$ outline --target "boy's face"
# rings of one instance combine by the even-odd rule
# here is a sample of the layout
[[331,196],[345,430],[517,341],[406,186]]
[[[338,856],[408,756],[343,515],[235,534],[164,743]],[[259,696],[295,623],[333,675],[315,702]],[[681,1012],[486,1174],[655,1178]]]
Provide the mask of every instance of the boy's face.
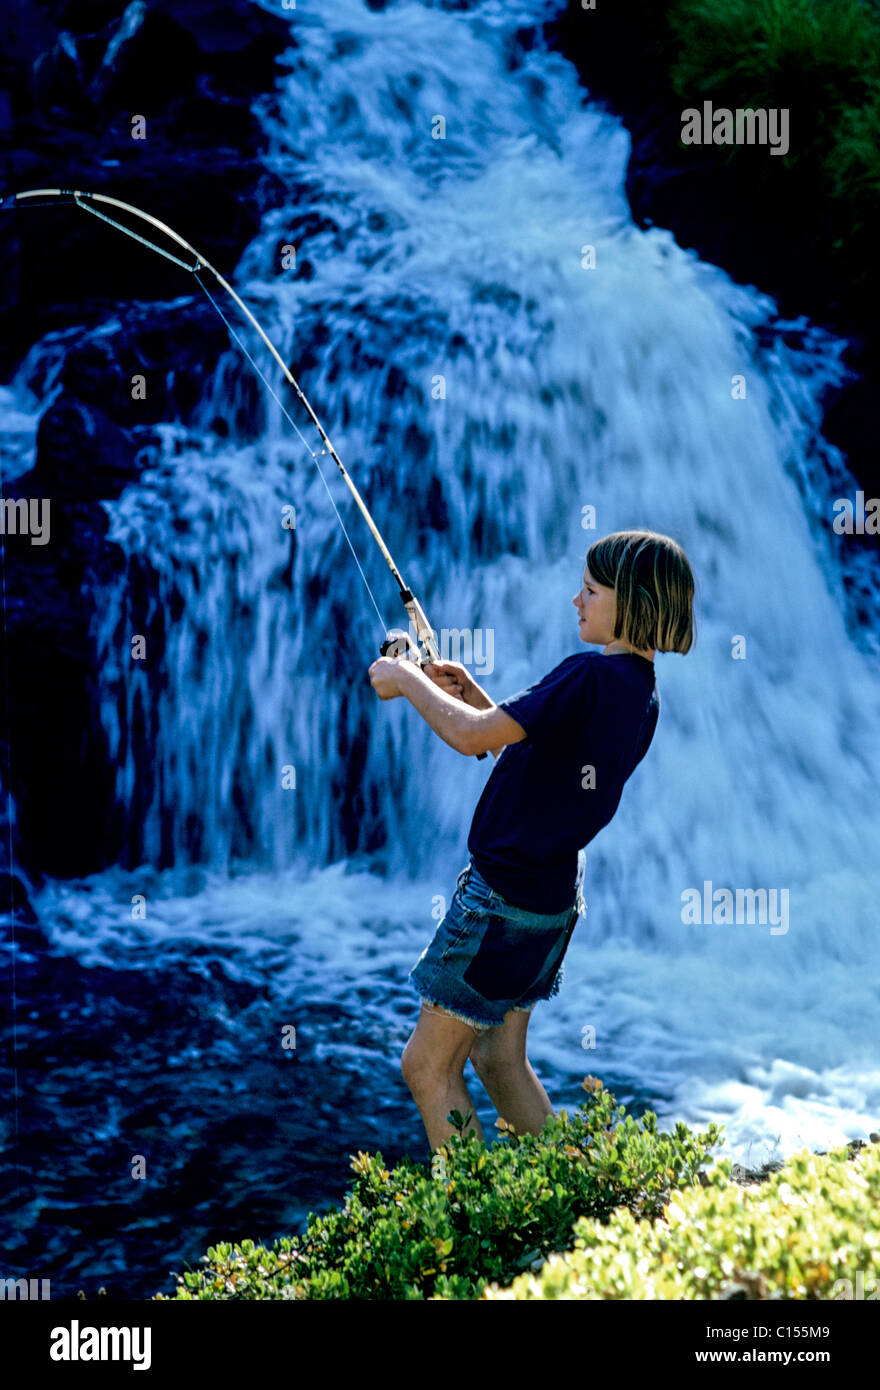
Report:
[[578,611],[580,639],[586,643],[604,645],[610,644],[614,639],[613,631],[616,607],[614,590],[597,582],[591,575],[588,568],[585,567],[582,590],[571,600]]

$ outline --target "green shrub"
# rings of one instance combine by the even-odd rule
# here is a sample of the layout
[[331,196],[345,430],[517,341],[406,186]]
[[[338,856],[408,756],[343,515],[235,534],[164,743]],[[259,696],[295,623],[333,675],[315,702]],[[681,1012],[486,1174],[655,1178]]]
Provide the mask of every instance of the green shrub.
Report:
[[[520,1275],[509,1288],[489,1287],[482,1297],[491,1300],[565,1299],[658,1300],[709,1299],[728,1296],[735,1284],[746,1298],[823,1299],[860,1296],[857,1272],[863,1271],[863,1290],[873,1288],[865,1281],[880,1278],[880,1148],[875,1145],[858,1150],[851,1159],[843,1149],[824,1156],[801,1152],[762,1185],[743,1187],[734,1183],[674,1193],[663,1217],[655,1222],[636,1219],[628,1209],[618,1211],[606,1225],[588,1218],[576,1222],[574,1250],[552,1256],[537,1275]],[[728,1174],[730,1165],[724,1160],[717,1171]]]
[[880,231],[880,4],[873,0],[672,0],[669,12],[669,41],[665,49],[671,87],[685,106],[699,105],[704,98],[727,108],[787,108],[790,112],[790,149],[785,155],[758,160],[755,149],[733,145],[715,147],[715,157],[746,168],[757,203],[764,193],[774,193],[818,251],[846,257],[846,277],[853,283],[874,279],[874,248]]
[[787,104],[779,98],[801,95],[821,96],[826,111],[862,104],[876,96],[876,83],[880,65],[880,10],[874,0],[715,0],[672,0],[669,12],[669,28],[677,43],[677,58],[670,75],[679,96],[704,89],[728,92],[734,98],[733,105],[777,106]]
[[672,1191],[710,1180],[700,1171],[710,1148],[720,1143],[720,1130],[713,1123],[705,1134],[695,1135],[681,1122],[672,1134],[658,1133],[656,1116],[650,1111],[636,1122],[594,1078],[587,1078],[588,1098],[571,1119],[564,1111],[550,1118],[539,1136],[518,1136],[506,1126],[499,1141],[488,1147],[455,1115],[460,1132],[433,1153],[430,1168],[406,1159],[388,1171],[380,1154],[359,1153],[352,1161],[355,1178],[341,1210],[310,1217],[306,1233],[279,1241],[270,1250],[251,1241],[213,1246],[201,1260],[205,1268],[179,1275],[176,1299],[475,1299],[490,1281],[506,1283],[554,1250],[571,1248],[573,1223],[585,1214],[603,1222],[620,1206],[647,1220],[661,1213]]

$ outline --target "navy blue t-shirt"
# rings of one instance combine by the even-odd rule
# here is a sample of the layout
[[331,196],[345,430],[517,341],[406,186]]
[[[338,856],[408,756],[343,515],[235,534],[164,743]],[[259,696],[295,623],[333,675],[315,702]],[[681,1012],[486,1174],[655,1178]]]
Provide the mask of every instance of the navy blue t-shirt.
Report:
[[527,738],[502,749],[476,807],[467,842],[473,864],[490,886],[515,905],[537,912],[561,913],[574,903],[578,853],[615,814],[624,784],[650,747],[660,710],[652,660],[627,653],[579,653],[565,659],[541,680],[498,704],[526,730]]

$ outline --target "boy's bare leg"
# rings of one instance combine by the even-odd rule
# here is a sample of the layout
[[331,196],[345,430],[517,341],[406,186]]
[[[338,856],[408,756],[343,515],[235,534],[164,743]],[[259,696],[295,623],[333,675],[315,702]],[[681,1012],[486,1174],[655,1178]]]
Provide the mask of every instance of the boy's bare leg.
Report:
[[547,1094],[526,1056],[526,1035],[531,1015],[527,1012],[510,1010],[502,1025],[478,1036],[473,1042],[470,1051],[470,1060],[500,1116],[513,1126],[518,1134],[538,1134],[553,1111]]
[[449,1015],[428,1012],[423,1006],[415,1029],[405,1047],[402,1058],[402,1073],[410,1089],[424,1123],[430,1147],[434,1150],[457,1131],[445,1118],[452,1110],[457,1109],[465,1116],[470,1112],[472,1118],[463,1133],[475,1132],[480,1139],[485,1138],[474,1105],[463,1078],[463,1069],[476,1035],[474,1029]]

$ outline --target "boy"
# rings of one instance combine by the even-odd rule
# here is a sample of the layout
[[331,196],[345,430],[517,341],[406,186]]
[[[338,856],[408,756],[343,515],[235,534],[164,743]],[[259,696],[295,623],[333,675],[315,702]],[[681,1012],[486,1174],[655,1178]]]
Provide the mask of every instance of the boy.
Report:
[[558,992],[564,956],[582,906],[583,848],[614,815],[624,784],[650,745],[660,709],[652,665],[656,650],[687,652],[693,644],[693,576],[685,554],[673,539],[650,531],[623,531],[596,541],[588,550],[582,588],[574,598],[581,642],[602,645],[603,651],[569,656],[540,681],[495,705],[460,663],[440,662],[421,668],[405,659],[379,658],[368,670],[379,699],[405,696],[445,742],[465,756],[490,750],[497,760],[476,807],[468,839],[470,861],[459,876],[450,908],[410,975],[422,998],[420,1017],[403,1053],[402,1072],[421,1114],[432,1150],[455,1132],[446,1118],[454,1108],[472,1116],[468,1127],[484,1137],[462,1074],[468,1056],[499,1114],[520,1133],[539,1133],[553,1108],[526,1055],[526,1034],[532,1006]]

